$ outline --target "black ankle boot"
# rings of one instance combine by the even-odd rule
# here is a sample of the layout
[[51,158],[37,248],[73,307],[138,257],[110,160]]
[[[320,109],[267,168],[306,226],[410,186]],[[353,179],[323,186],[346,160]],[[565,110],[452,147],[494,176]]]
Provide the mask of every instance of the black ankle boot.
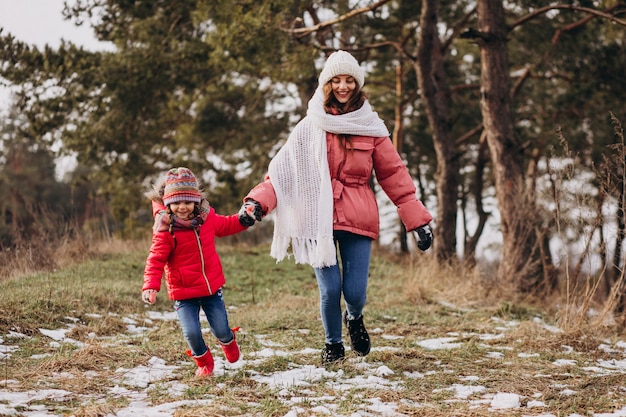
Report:
[[338,343],[330,344],[326,343],[325,347],[322,352],[322,363],[329,363],[341,360],[345,357],[345,350],[342,342]]
[[361,315],[357,318],[349,321],[346,310],[343,315],[343,320],[348,329],[350,340],[350,344],[352,349],[357,355],[364,356],[370,352],[370,339],[367,331],[365,328],[363,321],[363,316]]

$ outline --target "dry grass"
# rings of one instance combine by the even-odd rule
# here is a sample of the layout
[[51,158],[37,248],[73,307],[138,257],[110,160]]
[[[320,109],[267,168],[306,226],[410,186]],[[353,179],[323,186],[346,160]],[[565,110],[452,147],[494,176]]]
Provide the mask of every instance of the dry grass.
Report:
[[18,242],[14,248],[0,248],[0,280],[9,279],[15,279],[43,272],[48,272],[69,267],[78,263],[103,256],[112,256],[132,252],[148,251],[149,245],[149,238],[130,241],[112,237],[94,239],[87,235],[79,234],[57,238],[50,236]]
[[[46,402],[46,407],[61,414],[85,417],[110,415],[125,405],[124,398],[109,399],[107,392],[121,381],[118,370],[144,365],[155,355],[170,364],[183,364],[176,378],[187,386],[183,399],[204,401],[200,406],[179,408],[175,416],[284,416],[289,410],[278,391],[252,380],[251,373],[269,375],[320,361],[318,356],[297,354],[305,348],[322,348],[323,333],[319,315],[317,284],[310,268],[285,262],[277,264],[268,255],[268,247],[219,246],[227,278],[225,293],[231,324],[244,328],[238,337],[244,355],[264,348],[260,341],[264,338],[283,345],[278,348],[291,354],[266,359],[246,370],[235,370],[216,376],[210,385],[195,379],[177,321],[149,321],[139,297],[143,264],[148,249],[145,242],[129,244],[117,240],[91,245],[92,258],[52,273],[41,273],[1,282],[0,327],[6,343],[21,348],[0,365],[5,380],[15,379],[20,383],[11,390],[41,389],[42,385],[74,393],[62,402]],[[383,364],[395,372],[387,378],[400,384],[398,388],[338,390],[337,384],[318,383],[309,387],[311,398],[331,397],[343,416],[360,411],[370,397],[399,404],[398,412],[413,416],[493,416],[485,407],[475,407],[469,402],[482,399],[480,391],[460,401],[449,388],[465,377],[476,377],[479,382],[466,381],[465,385],[481,384],[489,392],[514,392],[523,396],[524,403],[536,397],[547,405],[542,411],[564,416],[582,410],[608,411],[624,402],[624,386],[618,375],[595,375],[581,370],[599,360],[622,360],[620,353],[599,349],[600,344],[625,337],[618,327],[582,325],[558,332],[547,331],[543,322],[556,323],[556,299],[532,305],[495,297],[492,282],[485,284],[475,271],[437,265],[428,254],[405,258],[374,251],[365,317],[375,346],[386,350],[373,349],[366,362]],[[38,329],[68,328],[67,336],[83,344],[79,346],[69,344],[51,345]],[[453,336],[463,347],[449,350],[430,350],[421,346],[418,341]],[[348,361],[328,368],[348,379],[363,376],[359,362]],[[150,401],[155,405],[178,400],[156,383],[149,391]],[[134,337],[127,336],[128,319],[151,329]],[[154,310],[171,311],[171,304],[161,292]],[[577,365],[558,366],[553,363],[561,357],[576,360]],[[317,404],[305,400],[300,406],[310,410]],[[563,386],[576,392],[573,396],[562,395]],[[398,338],[385,339],[374,328]],[[22,332],[27,338],[9,335],[12,330]],[[506,414],[521,417],[523,408]],[[408,377],[404,374],[422,373],[422,378]],[[502,337],[482,339],[500,332]]]

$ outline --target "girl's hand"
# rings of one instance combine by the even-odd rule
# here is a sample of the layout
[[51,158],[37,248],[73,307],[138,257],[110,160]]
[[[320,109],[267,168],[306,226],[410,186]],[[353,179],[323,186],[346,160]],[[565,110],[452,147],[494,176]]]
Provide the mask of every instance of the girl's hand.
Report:
[[147,289],[142,291],[142,299],[144,303],[152,305],[156,302],[157,291],[153,289]]
[[238,219],[242,226],[247,227],[254,225],[255,221],[261,221],[262,217],[262,210],[260,204],[252,199],[248,199],[242,206],[238,213]]

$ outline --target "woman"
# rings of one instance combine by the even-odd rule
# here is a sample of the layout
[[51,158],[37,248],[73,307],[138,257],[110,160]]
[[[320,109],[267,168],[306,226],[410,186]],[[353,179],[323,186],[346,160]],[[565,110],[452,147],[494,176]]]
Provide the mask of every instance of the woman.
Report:
[[[306,263],[314,267],[320,293],[320,307],[326,341],[321,360],[326,363],[344,359],[345,353],[342,338],[342,322],[347,326],[352,350],[362,357],[370,352],[370,339],[363,322],[372,241],[379,236],[379,215],[376,199],[370,183],[373,172],[385,193],[398,208],[399,215],[407,230],[416,230],[421,250],[427,250],[433,240],[428,224],[433,217],[416,197],[416,188],[404,164],[389,138],[389,133],[384,123],[372,109],[363,91],[364,72],[352,54],[340,50],[330,55],[319,77],[319,85],[308,105],[307,115],[296,126],[285,144],[269,164],[268,177],[246,196],[240,215],[252,223],[276,208],[276,217],[271,255],[279,261],[285,258],[290,245],[296,263]],[[342,294],[347,307],[342,316],[341,298]],[[338,262],[338,252],[341,259],[341,268]]]

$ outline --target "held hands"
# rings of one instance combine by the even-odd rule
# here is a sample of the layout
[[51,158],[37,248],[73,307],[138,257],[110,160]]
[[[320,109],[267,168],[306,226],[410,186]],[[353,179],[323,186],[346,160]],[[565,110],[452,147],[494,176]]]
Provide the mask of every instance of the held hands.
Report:
[[419,227],[414,230],[417,238],[417,246],[421,251],[425,251],[430,248],[433,239],[433,235],[431,229],[429,225],[426,225]]
[[260,204],[254,200],[248,199],[242,206],[238,213],[238,219],[242,226],[247,227],[254,225],[255,221],[261,221],[262,217],[262,210]]
[[142,299],[144,303],[152,305],[155,304],[157,295],[157,291],[153,289],[147,289],[142,291]]

